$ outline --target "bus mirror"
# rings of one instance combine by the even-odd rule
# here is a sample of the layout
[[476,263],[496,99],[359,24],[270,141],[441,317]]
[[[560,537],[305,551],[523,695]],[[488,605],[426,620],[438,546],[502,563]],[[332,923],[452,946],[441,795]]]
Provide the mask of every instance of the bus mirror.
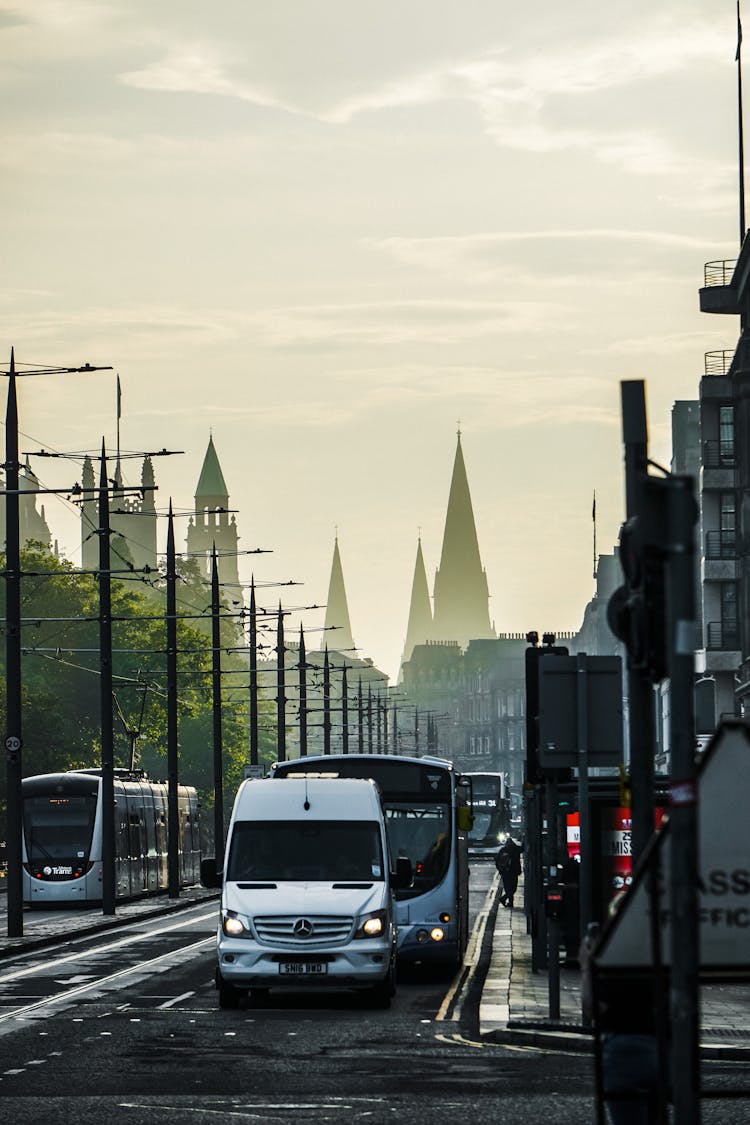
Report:
[[460,806],[458,809],[458,826],[460,831],[471,831],[474,821],[473,815],[470,809],[466,806]]
[[213,889],[221,887],[222,881],[222,873],[217,871],[216,861],[215,857],[201,859],[200,873],[201,877],[201,884],[208,889]]
[[409,858],[404,856],[398,856],[396,862],[396,869],[392,877],[392,881],[395,889],[405,889],[411,886],[413,879],[413,871],[411,862]]

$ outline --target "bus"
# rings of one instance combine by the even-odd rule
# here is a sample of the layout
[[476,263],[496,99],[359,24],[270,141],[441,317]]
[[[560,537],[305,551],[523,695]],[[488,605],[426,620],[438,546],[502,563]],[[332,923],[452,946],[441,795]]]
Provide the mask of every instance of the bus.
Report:
[[[49,906],[79,903],[89,905],[102,902],[102,862],[101,769],[92,768],[26,777],[22,782],[23,814],[23,900],[27,906]],[[115,822],[115,897],[130,898],[167,889],[168,784],[151,781],[141,770],[114,770]],[[193,787],[178,786],[178,841],[180,886],[190,886],[200,881],[200,829],[197,791]]]
[[501,845],[510,833],[511,825],[511,803],[505,776],[501,773],[483,772],[468,772],[462,776],[470,783],[472,792],[473,825],[469,834],[469,855],[479,857],[493,858]]
[[449,761],[430,757],[414,758],[385,755],[353,754],[306,757],[273,765],[270,776],[278,779],[303,775],[322,777],[372,778],[378,786],[383,801],[392,863],[402,856],[410,860],[413,877],[409,886],[395,889],[399,961],[456,969],[462,963],[469,933],[468,835],[471,818],[470,787]]

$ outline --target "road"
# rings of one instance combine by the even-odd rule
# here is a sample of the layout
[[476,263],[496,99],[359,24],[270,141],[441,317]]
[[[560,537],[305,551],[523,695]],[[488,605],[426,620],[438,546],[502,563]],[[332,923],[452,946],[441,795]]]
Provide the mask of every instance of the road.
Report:
[[[592,1061],[589,1056],[546,1052],[479,1042],[477,1008],[485,959],[478,943],[476,965],[455,980],[414,970],[400,974],[398,991],[390,1011],[365,1010],[354,993],[318,992],[312,995],[273,992],[262,1006],[221,1012],[213,984],[216,904],[203,904],[169,916],[4,962],[0,967],[0,1119],[21,1125],[118,1122],[136,1125],[175,1121],[212,1125],[219,1119],[254,1122],[405,1122],[414,1125],[467,1120],[473,1125],[537,1125],[547,1119],[561,1125],[594,1121]],[[480,921],[492,873],[487,864],[472,865],[471,915]],[[703,1119],[732,1122],[732,1116]]]

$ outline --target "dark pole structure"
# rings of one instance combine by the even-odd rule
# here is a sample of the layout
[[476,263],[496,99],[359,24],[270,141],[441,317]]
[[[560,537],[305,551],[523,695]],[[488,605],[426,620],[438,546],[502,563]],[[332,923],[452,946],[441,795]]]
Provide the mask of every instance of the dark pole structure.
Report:
[[419,712],[418,707],[415,707],[414,733],[415,745],[415,756],[419,758],[419,752],[420,748],[419,743]]
[[372,691],[371,684],[368,684],[367,713],[368,753],[373,754],[373,727],[372,704]]
[[696,876],[699,870],[698,807],[694,719],[695,581],[694,530],[697,514],[692,477],[684,476],[669,477],[668,534],[668,573],[670,642],[668,646],[671,701],[671,757],[669,823],[671,838],[672,975],[671,980],[672,1044],[672,1095],[676,1121],[681,1125],[697,1125],[700,1120],[700,1071],[699,1048],[700,1010],[699,964],[699,895]]
[[180,884],[178,845],[178,744],[177,705],[177,628],[176,605],[176,558],[172,502],[170,498],[166,551],[166,607],[167,659],[167,764],[168,786],[167,859],[168,893],[170,898],[179,898]]
[[383,696],[382,709],[383,731],[383,753],[388,754],[388,717],[387,694],[387,688]]
[[22,807],[22,728],[20,574],[18,419],[14,349],[11,352],[6,417],[6,456],[5,461],[6,483],[6,728],[7,826],[7,899],[8,909],[7,932],[9,937],[23,936]]
[[376,731],[376,752],[381,755],[383,751],[382,738],[382,726],[381,722],[382,714],[382,697],[379,691],[376,696],[375,703],[376,715],[375,719]]
[[331,710],[330,687],[330,670],[328,649],[326,644],[324,655],[323,676],[323,751],[325,755],[330,755],[331,751]]
[[362,681],[360,675],[359,679],[357,708],[358,706],[358,750],[360,754],[364,752],[364,708],[362,688]]
[[99,631],[100,653],[100,688],[102,831],[102,910],[104,915],[115,915],[115,816],[113,726],[112,706],[113,694],[110,538],[109,499],[105,445],[103,439],[101,452],[98,531],[99,539]]
[[277,694],[276,698],[277,708],[277,757],[280,762],[286,760],[286,707],[285,684],[285,650],[283,616],[281,602],[279,602],[277,629]]
[[299,659],[299,725],[300,757],[307,756],[308,752],[307,705],[306,650],[304,638],[303,626],[300,624]]
[[221,652],[219,582],[215,542],[212,548],[211,583],[212,637],[212,684],[214,791],[214,819],[215,855],[217,872],[223,870],[224,856],[223,764],[223,751],[221,705]]
[[745,204],[744,164],[743,100],[742,95],[741,58],[742,30],[740,12],[740,0],[737,0],[737,47],[736,52],[738,95],[738,130],[739,152],[739,198],[740,248],[743,244],[746,232]]
[[[632,808],[632,861],[635,866],[654,830],[654,771],[655,725],[653,688],[647,674],[632,667],[629,659],[628,667],[630,779]],[[647,429],[644,384],[640,379],[621,382],[622,429],[625,453],[626,515],[628,519],[636,515],[641,507],[642,484],[647,474]]]
[[349,752],[348,705],[347,667],[345,663],[342,666],[342,753],[348,755]]
[[257,617],[254,582],[254,576],[251,581],[249,649],[250,695],[250,765],[258,765],[259,759],[258,704],[257,646]]
[[394,754],[398,754],[398,730],[397,707],[395,700],[394,699],[392,722],[392,746]]

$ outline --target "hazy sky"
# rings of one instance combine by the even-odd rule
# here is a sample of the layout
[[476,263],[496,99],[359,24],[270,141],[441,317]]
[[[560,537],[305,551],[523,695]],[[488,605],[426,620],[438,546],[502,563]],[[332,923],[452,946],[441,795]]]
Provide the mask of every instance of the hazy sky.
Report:
[[[430,586],[438,563],[458,420],[497,631],[576,629],[593,590],[591,496],[596,488],[599,550],[612,551],[624,507],[619,381],[646,378],[652,457],[668,460],[671,403],[697,396],[705,350],[735,347],[738,321],[698,314],[704,262],[736,256],[738,240],[735,0],[632,0],[627,4],[549,0],[378,0],[200,0],[0,0],[2,337],[21,362],[111,364],[122,380],[124,449],[180,448],[186,455],[157,462],[158,504],[188,508],[212,431],[244,545],[274,552],[242,563],[245,579],[303,581],[289,603],[324,602],[337,526],[353,633],[360,650],[395,677],[402,648],[419,527]],[[115,444],[115,374],[32,379],[20,384],[21,448],[82,449]],[[50,496],[47,518],[71,561],[81,560],[77,515]],[[36,461],[36,472],[51,486],[81,476],[76,466]],[[323,612],[305,615],[307,629],[322,625]]]

